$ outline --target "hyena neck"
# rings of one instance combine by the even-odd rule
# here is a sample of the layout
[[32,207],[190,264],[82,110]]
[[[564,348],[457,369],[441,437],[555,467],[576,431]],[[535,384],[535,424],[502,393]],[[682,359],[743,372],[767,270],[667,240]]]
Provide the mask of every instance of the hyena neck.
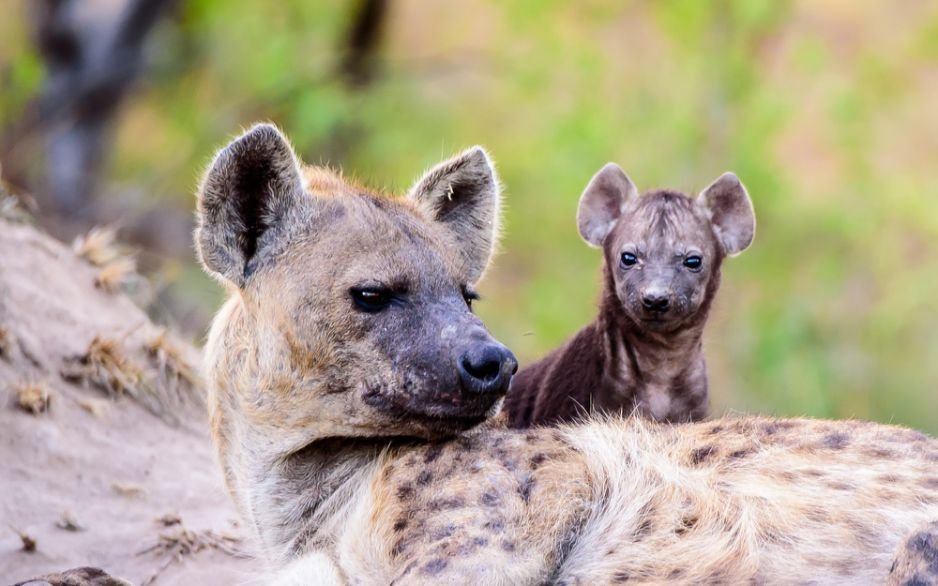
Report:
[[247,487],[248,505],[262,543],[274,559],[291,559],[311,549],[328,548],[335,540],[341,529],[341,519],[346,518],[364,492],[360,487],[368,485],[367,479],[375,470],[383,452],[394,440],[384,439],[336,437],[318,440],[296,452],[258,466],[251,476]]
[[603,344],[604,377],[613,393],[609,400],[611,405],[623,405],[622,399],[632,399],[639,410],[657,420],[672,420],[672,411],[685,420],[689,411],[693,420],[703,416],[706,408],[706,368],[702,344],[702,337],[709,301],[692,324],[673,332],[653,332],[637,324],[625,314],[613,290],[606,286],[597,322],[597,329]]

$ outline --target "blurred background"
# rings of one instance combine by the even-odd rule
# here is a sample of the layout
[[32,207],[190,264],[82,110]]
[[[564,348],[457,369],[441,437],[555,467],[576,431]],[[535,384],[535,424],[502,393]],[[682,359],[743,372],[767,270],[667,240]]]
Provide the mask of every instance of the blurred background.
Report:
[[731,410],[887,420],[938,431],[938,3],[910,0],[897,4],[863,0],[577,1],[278,0],[3,0],[0,24],[0,155],[4,193],[14,194],[44,228],[66,241],[96,225],[117,225],[150,283],[142,301],[157,318],[199,340],[223,292],[196,267],[190,241],[194,187],[215,150],[252,121],[273,120],[286,131],[307,163],[329,163],[376,187],[401,193],[428,166],[471,144],[485,144],[498,162],[508,204],[502,253],[480,288],[484,299],[476,306],[492,331],[527,363],[557,345],[594,317],[601,255],[578,240],[574,219],[578,196],[593,172],[610,159],[622,165],[641,189],[668,186],[695,193],[727,169],[739,174],[754,199],[760,227],[753,248],[725,264],[723,286],[705,338],[715,413]]

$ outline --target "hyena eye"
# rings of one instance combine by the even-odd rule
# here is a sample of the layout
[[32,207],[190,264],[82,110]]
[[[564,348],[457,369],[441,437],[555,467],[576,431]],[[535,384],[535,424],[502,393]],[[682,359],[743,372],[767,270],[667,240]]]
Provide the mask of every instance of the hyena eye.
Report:
[[702,258],[697,255],[692,255],[685,258],[683,262],[684,266],[693,271],[698,271],[702,266]]
[[621,256],[620,260],[622,267],[629,268],[633,266],[637,263],[637,257],[635,254],[628,252],[624,252]]
[[478,300],[480,297],[478,293],[471,289],[467,287],[463,287],[462,292],[465,301],[470,311],[473,309],[473,301]]
[[363,288],[351,288],[350,294],[355,304],[359,310],[369,313],[374,313],[379,312],[385,309],[391,304],[393,297],[390,291],[386,289],[374,287],[367,287]]

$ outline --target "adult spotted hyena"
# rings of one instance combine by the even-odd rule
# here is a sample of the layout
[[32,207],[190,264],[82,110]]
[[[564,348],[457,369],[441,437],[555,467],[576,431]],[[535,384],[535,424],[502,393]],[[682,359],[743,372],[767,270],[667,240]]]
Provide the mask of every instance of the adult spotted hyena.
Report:
[[488,263],[498,219],[498,184],[486,154],[476,147],[434,168],[401,200],[377,195],[321,169],[301,168],[284,137],[264,124],[246,133],[217,155],[200,191],[197,245],[206,269],[227,284],[232,295],[214,321],[206,351],[212,429],[227,483],[245,518],[256,530],[272,566],[272,583],[436,584],[781,583],[871,584],[886,581],[899,547],[938,516],[938,442],[914,431],[871,423],[740,418],[674,427],[616,417],[577,425],[519,431],[476,425],[496,408],[516,361],[491,338],[470,311],[471,288]]

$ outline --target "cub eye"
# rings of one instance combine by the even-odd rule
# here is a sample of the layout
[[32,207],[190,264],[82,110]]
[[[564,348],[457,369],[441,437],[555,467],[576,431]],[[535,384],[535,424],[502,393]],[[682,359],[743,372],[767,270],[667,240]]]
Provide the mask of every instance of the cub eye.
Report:
[[700,270],[702,263],[702,258],[696,255],[692,255],[685,258],[682,264],[689,269],[695,271]]
[[622,266],[626,268],[630,268],[636,264],[638,259],[635,254],[628,252],[622,253],[620,261]]
[[367,287],[363,288],[351,288],[350,294],[354,302],[359,310],[369,313],[376,313],[385,309],[391,304],[393,297],[388,289],[374,287]]
[[463,297],[468,307],[472,312],[473,306],[473,301],[478,300],[480,297],[478,293],[471,289],[464,287],[462,291]]

